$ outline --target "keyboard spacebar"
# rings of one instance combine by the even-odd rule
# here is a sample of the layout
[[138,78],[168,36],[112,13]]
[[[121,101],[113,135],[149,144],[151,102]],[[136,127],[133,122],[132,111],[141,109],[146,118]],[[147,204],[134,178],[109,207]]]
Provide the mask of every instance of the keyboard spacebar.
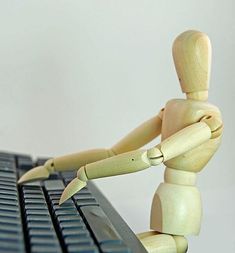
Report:
[[120,237],[118,233],[111,223],[109,219],[103,211],[99,206],[84,206],[80,208],[92,231],[99,244],[104,244],[108,243],[113,244],[120,244],[122,243],[122,239]]

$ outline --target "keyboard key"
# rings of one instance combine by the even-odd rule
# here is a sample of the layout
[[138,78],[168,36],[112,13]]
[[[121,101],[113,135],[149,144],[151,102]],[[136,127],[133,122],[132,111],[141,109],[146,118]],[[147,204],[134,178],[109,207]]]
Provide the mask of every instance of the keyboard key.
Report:
[[0,178],[2,178],[3,180],[3,177],[5,181],[5,178],[13,179],[16,180],[16,174],[14,173],[10,173],[6,171],[5,172],[1,171],[0,172]]
[[0,198],[3,199],[9,200],[13,200],[18,202],[18,196],[16,195],[8,195],[8,193],[2,193],[1,195],[0,193]]
[[24,200],[27,205],[27,203],[34,204],[46,204],[46,202],[44,198],[40,199],[27,199],[27,198]]
[[66,237],[76,236],[80,237],[82,236],[86,236],[88,237],[90,235],[88,230],[85,228],[80,228],[82,229],[76,228],[64,228],[62,231],[63,236]]
[[5,160],[14,162],[15,164],[15,158],[14,154],[4,152],[0,152],[0,159],[1,161]]
[[45,187],[48,192],[55,190],[62,190],[63,192],[64,188],[65,188],[62,180],[48,180],[44,181],[44,183]]
[[73,253],[78,253],[76,252],[83,253],[98,253],[99,251],[97,247],[98,246],[83,246],[72,245],[68,246],[68,252]]
[[74,195],[73,198],[74,199],[77,206],[79,207],[89,205],[98,205],[97,201],[96,200],[89,190],[86,188],[84,189],[83,187],[83,189]]
[[31,188],[24,186],[23,189],[24,194],[34,194],[43,195],[43,194],[40,188],[36,188],[35,186],[35,188]]
[[59,215],[57,216],[62,215],[76,215],[78,211],[77,210],[76,208],[71,208],[73,209],[59,209],[55,211],[56,215]]
[[56,234],[55,235],[55,231],[54,231],[51,226],[51,229],[46,229],[42,230],[34,229],[29,230],[29,234],[30,238],[32,235],[32,237],[45,238],[43,237],[50,238],[54,238]]
[[18,212],[10,212],[6,210],[0,210],[0,219],[8,218],[14,220],[19,220],[20,218],[20,213]]
[[24,193],[24,198],[27,199],[44,199],[44,198],[43,194],[38,194],[26,193],[25,195]]
[[50,217],[49,216],[37,215],[27,215],[27,221],[32,221],[42,223],[50,223],[51,221]]
[[46,237],[45,235],[44,237],[42,233],[39,237],[39,235],[31,235],[30,238],[30,243],[33,245],[41,245],[54,246],[58,246],[59,244],[60,243],[56,240],[56,236],[55,234],[51,234]]
[[92,238],[91,240],[91,238],[87,236],[88,237],[84,236],[80,236],[82,237],[66,237],[65,239],[65,243],[67,246],[72,245],[77,245],[75,246],[84,245],[94,245],[94,242]]
[[11,240],[4,240],[6,241],[1,241],[0,244],[0,253],[12,253],[23,252],[21,253],[25,252],[24,250],[24,246],[22,242],[21,241],[17,241],[14,243],[13,244]]
[[19,224],[21,225],[21,221],[20,218],[21,218],[20,214],[14,215],[15,214],[2,213],[1,211],[0,216],[0,226],[4,226],[8,225],[11,226],[15,226]]
[[94,197],[91,193],[87,191],[88,192],[81,192],[77,193],[74,195],[74,199],[79,200],[77,199],[81,199],[88,198],[86,199],[90,198],[94,198]]
[[5,225],[0,227],[0,233],[7,233],[5,234],[10,233],[21,233],[21,226],[18,224],[13,225],[15,226],[9,225]]
[[0,195],[0,206],[3,205],[15,206],[19,207],[18,201],[13,199],[14,200],[11,199],[3,198],[2,199]]
[[17,190],[15,186],[14,187],[10,186],[2,185],[0,183],[0,190],[9,190],[7,191],[11,192],[14,191],[12,192],[17,192]]
[[17,200],[17,195],[18,195],[16,191],[12,191],[1,189],[0,190],[0,197],[2,195],[6,195],[7,196],[8,195],[16,197]]
[[31,157],[29,156],[23,155],[19,155],[17,156],[17,160],[18,168],[21,170],[28,170],[34,167],[34,165]]
[[48,230],[53,229],[53,224],[51,223],[45,222],[47,223],[42,222],[28,221],[27,224],[27,228],[30,229],[43,229],[47,230],[48,228]]
[[82,221],[82,219],[80,215],[78,214],[74,215],[61,215],[57,216],[57,220],[60,222],[66,222],[64,221],[69,222],[73,222]]
[[33,215],[31,214],[36,215],[41,215],[45,216],[45,215],[49,216],[49,213],[47,209],[43,209],[39,210],[35,209],[37,210],[33,209],[29,209],[25,211],[26,215]]
[[63,191],[56,192],[58,191],[54,192],[56,191],[49,191],[48,194],[49,194],[51,199],[59,200],[61,196],[62,192]]
[[25,205],[25,209],[28,210],[28,209],[35,210],[41,210],[47,208],[47,204],[45,203],[36,203],[32,204],[30,203],[26,203]]
[[83,198],[85,199],[80,199],[75,202],[78,207],[87,206],[91,206],[98,205],[98,204],[95,198]]
[[73,206],[75,205],[71,203],[67,203],[67,205],[60,205],[62,206],[55,204],[54,206],[53,204],[53,209],[54,211],[63,210],[76,210],[77,213],[77,210],[75,206]]
[[71,221],[73,222],[67,221],[68,222],[64,221],[60,222],[60,225],[62,229],[67,228],[80,228],[78,229],[82,228],[86,228],[86,227],[85,223],[81,220],[77,221]]
[[0,232],[0,249],[1,247],[1,242],[8,241],[10,242],[8,243],[15,243],[19,242],[18,243],[22,240],[23,240],[23,235],[18,236],[20,235],[18,234],[11,234],[7,233],[4,231],[5,232]]
[[121,244],[119,243],[123,241],[122,240],[110,221],[109,219],[103,211],[99,206],[85,206],[80,208],[82,209],[81,210],[86,219],[94,234],[97,240],[100,244],[105,243],[116,243]]
[[55,247],[54,245],[50,246],[37,245],[33,245],[31,249],[31,252],[34,253],[58,253],[62,252],[60,247],[59,246]]
[[16,205],[2,204],[0,204],[0,211],[5,211],[10,212],[19,213],[19,207]]
[[36,166],[40,166],[44,165],[44,163],[50,158],[38,158],[36,162]]
[[[63,206],[67,206],[74,205],[73,201],[70,199],[71,200],[67,200],[64,204],[63,202]],[[59,205],[59,199],[51,199],[52,204],[55,205]]]
[[131,253],[130,249],[129,249],[124,245],[119,245],[115,244],[117,245],[113,244],[111,245],[109,244],[105,244],[101,245],[102,252],[105,253]]
[[0,170],[1,172],[10,173],[15,173],[15,167],[12,165],[8,163],[3,163],[5,164],[1,163],[0,164]]

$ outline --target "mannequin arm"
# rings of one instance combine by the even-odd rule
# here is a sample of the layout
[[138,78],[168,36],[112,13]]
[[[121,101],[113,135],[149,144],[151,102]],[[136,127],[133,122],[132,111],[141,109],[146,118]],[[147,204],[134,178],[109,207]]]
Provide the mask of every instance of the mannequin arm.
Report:
[[111,149],[115,154],[119,154],[138,149],[151,141],[161,134],[162,121],[163,113],[164,109],[162,109],[157,116],[154,117],[145,122],[131,132],[111,148]]
[[138,150],[118,155],[104,160],[89,164],[83,167],[78,170],[77,178],[73,179],[69,185],[65,189],[62,195],[60,200],[60,204],[65,201],[86,185],[86,181],[92,179],[111,176],[123,174],[136,172],[141,170],[146,169],[153,165],[157,165],[161,163],[184,153],[200,145],[212,137],[212,130],[208,124],[204,122],[198,122],[183,129],[179,131],[171,136],[167,138],[155,147],[151,149],[147,150]]
[[85,151],[73,154],[55,158],[52,160],[54,169],[54,171],[65,171],[70,169],[79,168],[87,164],[97,161],[105,159],[112,156],[134,150],[138,149],[146,144],[158,136],[161,132],[161,125],[162,121],[158,114],[157,115],[142,124],[131,132],[116,144],[109,149],[97,149]]
[[159,114],[145,122],[135,129],[110,149],[95,149],[81,152],[64,156],[51,159],[46,162],[43,166],[39,166],[30,170],[21,177],[18,183],[23,183],[31,181],[45,179],[49,177],[49,175],[55,171],[65,171],[77,169],[85,165],[114,156],[115,155],[134,150],[139,148],[146,144],[158,136],[161,132],[162,119],[163,110],[161,110]]

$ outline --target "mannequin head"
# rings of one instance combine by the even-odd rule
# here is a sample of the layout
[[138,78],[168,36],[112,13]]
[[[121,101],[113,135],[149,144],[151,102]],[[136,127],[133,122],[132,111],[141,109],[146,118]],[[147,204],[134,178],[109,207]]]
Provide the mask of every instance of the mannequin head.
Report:
[[173,44],[173,49],[172,49],[175,66],[182,90],[186,95],[188,99],[202,100],[207,100],[208,96],[209,81],[210,77],[211,61],[211,46],[210,41],[207,35],[201,32],[193,30],[189,30],[179,35],[175,40]]

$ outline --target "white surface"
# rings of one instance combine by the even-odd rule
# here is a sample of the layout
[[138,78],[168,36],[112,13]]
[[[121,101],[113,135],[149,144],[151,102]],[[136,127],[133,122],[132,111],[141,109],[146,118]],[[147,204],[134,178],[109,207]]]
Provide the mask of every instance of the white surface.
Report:
[[[39,155],[56,156],[95,147],[109,147],[142,122],[157,113],[168,99],[182,96],[176,76],[171,55],[171,46],[175,36],[187,29],[198,29],[209,34],[213,47],[213,61],[210,96],[210,101],[220,107],[223,114],[225,128],[222,146],[206,168],[198,177],[198,185],[202,193],[204,208],[204,219],[200,236],[189,238],[189,253],[207,252],[222,253],[233,253],[235,249],[235,207],[234,203],[235,185],[235,171],[232,163],[234,139],[234,105],[235,93],[234,84],[235,4],[234,0],[214,1],[193,0],[173,1],[166,0],[150,1],[103,1],[25,1],[6,1],[0,0],[0,113],[1,117],[0,130],[1,149]],[[132,175],[96,180],[98,185],[136,233],[147,230],[152,196],[163,175],[163,167],[161,166]]]

